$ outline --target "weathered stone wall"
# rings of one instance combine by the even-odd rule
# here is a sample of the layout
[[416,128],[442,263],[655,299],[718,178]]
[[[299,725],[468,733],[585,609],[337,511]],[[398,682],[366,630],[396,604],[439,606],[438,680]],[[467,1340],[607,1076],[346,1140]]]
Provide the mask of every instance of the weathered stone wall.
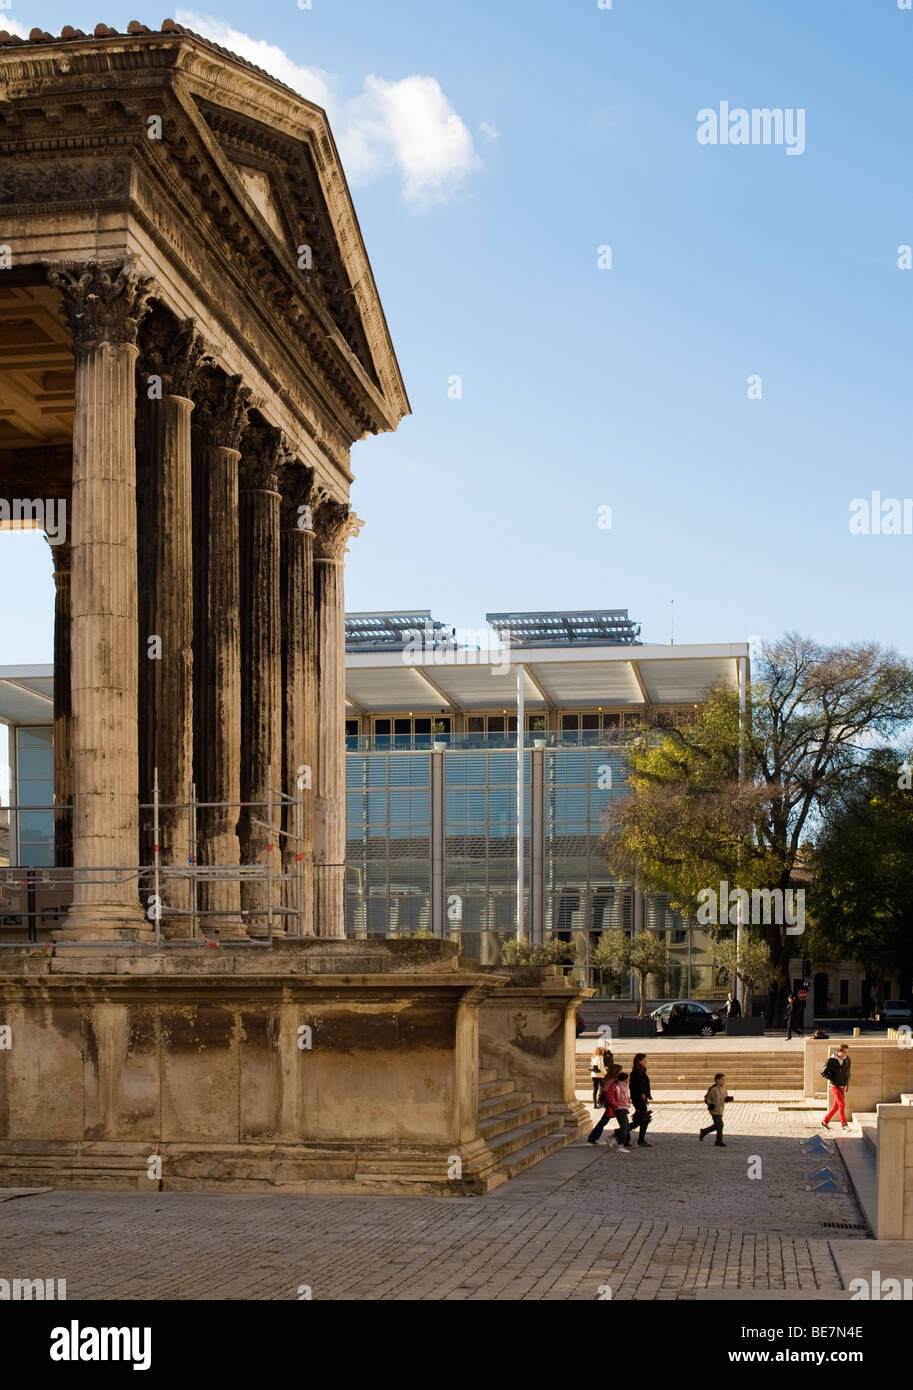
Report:
[[[260,949],[256,946],[145,951],[127,944],[90,955],[88,947],[6,952],[0,963],[0,1022],[10,1026],[12,1047],[0,1053],[0,1182],[145,1189],[230,1185],[236,1190],[433,1192],[451,1196],[482,1192],[505,1178],[478,1132],[478,1005],[505,984],[503,977],[463,967],[450,942],[350,942],[313,939]],[[149,1159],[161,1158],[161,1179],[149,1176]]]
[[565,1115],[565,1127],[583,1133],[592,1123],[584,1105],[575,1098],[576,1072],[576,1008],[591,991],[578,989],[558,965],[542,966],[503,966],[483,968],[483,973],[509,977],[509,985],[486,997],[480,1007],[480,1064],[516,1081],[519,1090],[530,1092],[534,1101],[547,1103],[551,1112]]

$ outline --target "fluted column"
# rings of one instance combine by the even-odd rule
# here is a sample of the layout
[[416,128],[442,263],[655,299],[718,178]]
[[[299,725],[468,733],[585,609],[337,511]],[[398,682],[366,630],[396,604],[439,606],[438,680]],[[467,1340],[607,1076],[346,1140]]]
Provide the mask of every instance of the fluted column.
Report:
[[315,917],[318,936],[345,937],[344,895],[345,873],[345,675],[344,557],[347,540],[359,531],[363,523],[353,515],[347,503],[327,502],[317,510],[314,572],[317,651],[318,762],[314,844],[315,866]]
[[[249,428],[242,439],[239,490],[241,597],[242,749],[241,772],[242,800],[253,805],[242,813],[239,825],[242,863],[266,866],[268,852],[270,866],[277,876],[281,871],[280,837],[255,822],[268,820],[269,786],[276,790],[282,787],[282,673],[280,584],[280,494],[278,490],[278,472],[286,457],[278,429],[259,423]],[[268,932],[266,883],[253,879],[242,883],[242,903],[249,935],[260,937]],[[272,825],[278,826],[281,810],[276,794]],[[279,906],[278,882],[272,896],[272,906]],[[272,930],[284,930],[284,920],[276,918]]]
[[[282,847],[283,872],[290,877],[284,886],[283,906],[298,909],[298,883],[302,885],[301,931],[306,935],[314,935],[313,873],[313,814],[316,780],[316,648],[313,569],[314,511],[320,497],[313,487],[313,471],[299,464],[284,468],[280,480],[282,496],[281,529],[282,683],[283,734],[283,789],[301,800],[301,841],[284,837]],[[299,826],[294,808],[287,808],[282,828],[296,835]],[[287,930],[298,933],[298,920],[287,918]]]
[[[171,316],[161,311],[151,314],[143,328],[138,372],[137,478],[139,645],[140,802],[147,806],[152,802],[154,773],[157,769],[160,803],[158,844],[162,866],[187,867],[191,847],[187,803],[193,776],[193,616],[191,446],[192,392],[204,348],[190,321],[179,325]],[[192,886],[186,877],[164,877],[160,891],[164,910],[162,929],[167,935],[188,933]],[[143,864],[152,862],[152,811],[141,812],[140,852]]]
[[[72,806],[73,793],[70,630],[71,622],[70,578],[71,574],[71,548],[69,539],[51,545],[54,570],[55,595],[54,644],[54,711],[53,734],[54,776],[54,801],[56,806]],[[72,809],[55,811],[54,827],[55,865],[70,867],[73,861],[72,813]],[[70,504],[67,512],[73,512]]]
[[[239,564],[238,469],[240,439],[246,422],[250,393],[238,377],[227,379],[218,372],[206,373],[197,391],[192,421],[194,524],[194,735],[197,796],[200,801],[226,803],[201,811],[198,818],[198,853],[201,864],[235,868],[241,861],[237,828],[240,811],[241,705],[240,576]],[[207,937],[246,938],[241,919],[240,880],[228,877],[200,883],[201,930]]]
[[134,937],[151,932],[139,904],[134,869],[138,856],[136,512],[134,427],[136,336],[153,284],[128,265],[109,267],[90,265],[77,270],[49,269],[49,282],[62,292],[64,309],[73,333],[76,364],[71,535],[71,678],[74,809],[73,826],[73,861],[78,873],[71,908],[57,936],[68,939]]

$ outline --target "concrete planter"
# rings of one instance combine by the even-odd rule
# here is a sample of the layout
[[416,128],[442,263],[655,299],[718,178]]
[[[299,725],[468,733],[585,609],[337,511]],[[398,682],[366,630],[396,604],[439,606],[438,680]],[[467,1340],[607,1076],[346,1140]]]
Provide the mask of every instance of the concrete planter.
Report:
[[764,1019],[762,1015],[754,1016],[747,1016],[744,1015],[727,1020],[725,1032],[727,1036],[764,1036]]
[[640,1019],[622,1015],[618,1017],[616,1026],[617,1036],[624,1037],[655,1038],[657,1035],[656,1022],[650,1018]]

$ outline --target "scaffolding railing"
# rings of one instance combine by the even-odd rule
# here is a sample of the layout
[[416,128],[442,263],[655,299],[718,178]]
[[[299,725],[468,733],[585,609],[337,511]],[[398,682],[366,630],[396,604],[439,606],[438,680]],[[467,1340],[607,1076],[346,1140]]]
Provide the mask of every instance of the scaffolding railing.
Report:
[[[212,918],[238,917],[241,926],[265,918],[264,936],[232,939],[233,944],[271,945],[278,921],[290,924],[284,936],[304,937],[306,895],[312,886],[307,883],[304,837],[304,786],[293,796],[273,786],[269,772],[265,801],[201,801],[190,783],[187,802],[166,802],[161,799],[158,770],[154,769],[152,802],[138,804],[140,843],[151,835],[151,863],[113,866],[46,866],[0,865],[0,938],[6,929],[27,929],[29,942],[37,941],[39,924],[50,930],[64,918],[70,906],[68,890],[79,884],[137,885],[137,900],[152,928],[155,943],[206,939],[205,925]],[[248,827],[264,829],[266,842],[260,858],[252,862],[221,864],[200,862],[199,814],[217,810],[235,810],[248,816]],[[214,882],[263,883],[265,905],[260,907],[210,908],[200,906],[200,885]],[[186,844],[161,844],[162,812],[186,812]],[[57,817],[72,812],[72,805],[57,803],[53,805],[10,805],[3,808],[17,817],[24,813],[50,813]],[[292,870],[283,869],[283,845],[294,853]],[[168,885],[187,884],[185,892],[169,894]],[[169,919],[179,928],[162,935]],[[58,898],[56,902],[39,903],[39,896]],[[1,947],[24,944],[0,939]],[[186,935],[179,930],[186,923]]]

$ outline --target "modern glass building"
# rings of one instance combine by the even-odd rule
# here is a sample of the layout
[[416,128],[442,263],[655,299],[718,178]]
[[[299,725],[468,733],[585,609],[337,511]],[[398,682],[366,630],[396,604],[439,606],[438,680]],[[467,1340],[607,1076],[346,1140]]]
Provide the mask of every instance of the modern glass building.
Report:
[[[463,953],[483,963],[495,963],[501,941],[518,933],[518,806],[522,807],[522,928],[536,944],[557,936],[574,947],[575,974],[605,997],[633,999],[632,980],[605,979],[592,968],[591,957],[603,929],[665,931],[672,963],[664,978],[647,981],[651,997],[718,997],[729,985],[717,979],[706,935],[671,911],[668,902],[610,874],[603,842],[605,806],[625,792],[627,747],[647,716],[667,725],[689,720],[709,686],[747,678],[747,645],[660,647],[639,644],[639,630],[624,610],[581,613],[489,614],[487,632],[458,634],[424,612],[347,615],[347,932],[352,936],[429,933],[459,940]],[[522,799],[518,797],[518,721],[523,721]]]

